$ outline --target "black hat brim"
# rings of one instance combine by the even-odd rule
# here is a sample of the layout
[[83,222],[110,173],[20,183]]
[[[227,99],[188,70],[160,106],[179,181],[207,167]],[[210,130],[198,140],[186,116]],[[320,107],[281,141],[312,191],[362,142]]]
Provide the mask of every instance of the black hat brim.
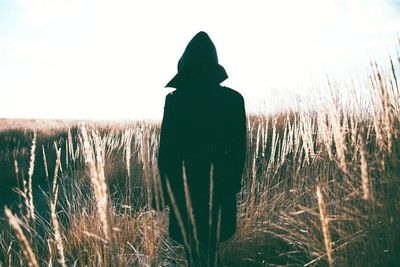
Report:
[[196,77],[196,80],[203,78],[204,79],[211,80],[214,82],[218,83],[218,84],[224,81],[228,78],[228,76],[225,69],[221,65],[217,64],[217,66],[213,68],[208,68],[208,71],[194,71],[189,73],[185,73],[179,72],[169,81],[165,87],[178,88],[185,84],[189,81],[195,77]]

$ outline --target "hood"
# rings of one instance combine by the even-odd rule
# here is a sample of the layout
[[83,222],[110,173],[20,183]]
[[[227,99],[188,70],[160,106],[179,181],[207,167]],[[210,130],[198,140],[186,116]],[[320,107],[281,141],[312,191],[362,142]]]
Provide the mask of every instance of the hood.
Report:
[[224,68],[218,64],[218,58],[216,49],[214,44],[206,32],[200,31],[202,32],[197,33],[188,44],[178,63],[178,72],[170,82],[165,87],[171,87],[178,88],[186,84],[191,84],[201,82],[210,82],[219,84],[220,83],[228,78],[228,76]]

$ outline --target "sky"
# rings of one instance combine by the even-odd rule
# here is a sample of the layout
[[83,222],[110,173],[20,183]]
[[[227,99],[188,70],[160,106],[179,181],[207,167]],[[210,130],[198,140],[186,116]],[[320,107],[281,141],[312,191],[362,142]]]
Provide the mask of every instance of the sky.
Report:
[[219,63],[225,67],[230,78],[222,84],[240,92],[244,96],[247,110],[251,112],[277,110],[281,104],[276,99],[284,93],[292,96],[306,92],[310,88],[326,83],[326,77],[339,80],[362,79],[368,74],[370,61],[387,62],[390,55],[395,55],[399,47],[398,39],[400,35],[400,0],[283,0],[279,1],[261,0],[206,0],[200,1],[178,0],[133,0],[129,1],[51,0],[0,0],[0,118],[42,118],[123,120],[140,119],[158,119],[162,118],[165,96],[174,89],[163,88],[177,72],[177,63],[187,44],[198,31],[206,31],[214,42],[218,51]]

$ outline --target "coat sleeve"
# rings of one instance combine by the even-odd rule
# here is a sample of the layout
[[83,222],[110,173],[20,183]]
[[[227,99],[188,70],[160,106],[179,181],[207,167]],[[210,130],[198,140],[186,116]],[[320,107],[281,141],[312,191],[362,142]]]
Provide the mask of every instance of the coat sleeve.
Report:
[[173,149],[173,143],[174,134],[173,132],[174,128],[173,124],[172,107],[170,103],[170,95],[167,94],[164,107],[164,112],[161,126],[160,135],[160,142],[158,156],[158,165],[162,189],[160,193],[162,193],[165,203],[165,205],[169,205],[170,201],[168,192],[166,182],[171,164],[171,159],[170,155]]
[[232,150],[232,154],[234,165],[235,177],[234,186],[234,190],[238,193],[241,189],[241,183],[243,170],[245,162],[246,154],[246,130],[247,132],[246,123],[246,115],[244,101],[243,97],[240,95],[236,111],[235,112],[236,114],[234,124],[234,137]]

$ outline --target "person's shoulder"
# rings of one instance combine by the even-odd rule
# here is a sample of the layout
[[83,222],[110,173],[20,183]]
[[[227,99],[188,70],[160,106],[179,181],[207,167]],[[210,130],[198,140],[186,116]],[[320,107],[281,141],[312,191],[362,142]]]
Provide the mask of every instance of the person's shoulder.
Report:
[[237,91],[231,88],[225,86],[221,86],[221,88],[224,94],[234,99],[241,100],[243,100],[243,96]]

